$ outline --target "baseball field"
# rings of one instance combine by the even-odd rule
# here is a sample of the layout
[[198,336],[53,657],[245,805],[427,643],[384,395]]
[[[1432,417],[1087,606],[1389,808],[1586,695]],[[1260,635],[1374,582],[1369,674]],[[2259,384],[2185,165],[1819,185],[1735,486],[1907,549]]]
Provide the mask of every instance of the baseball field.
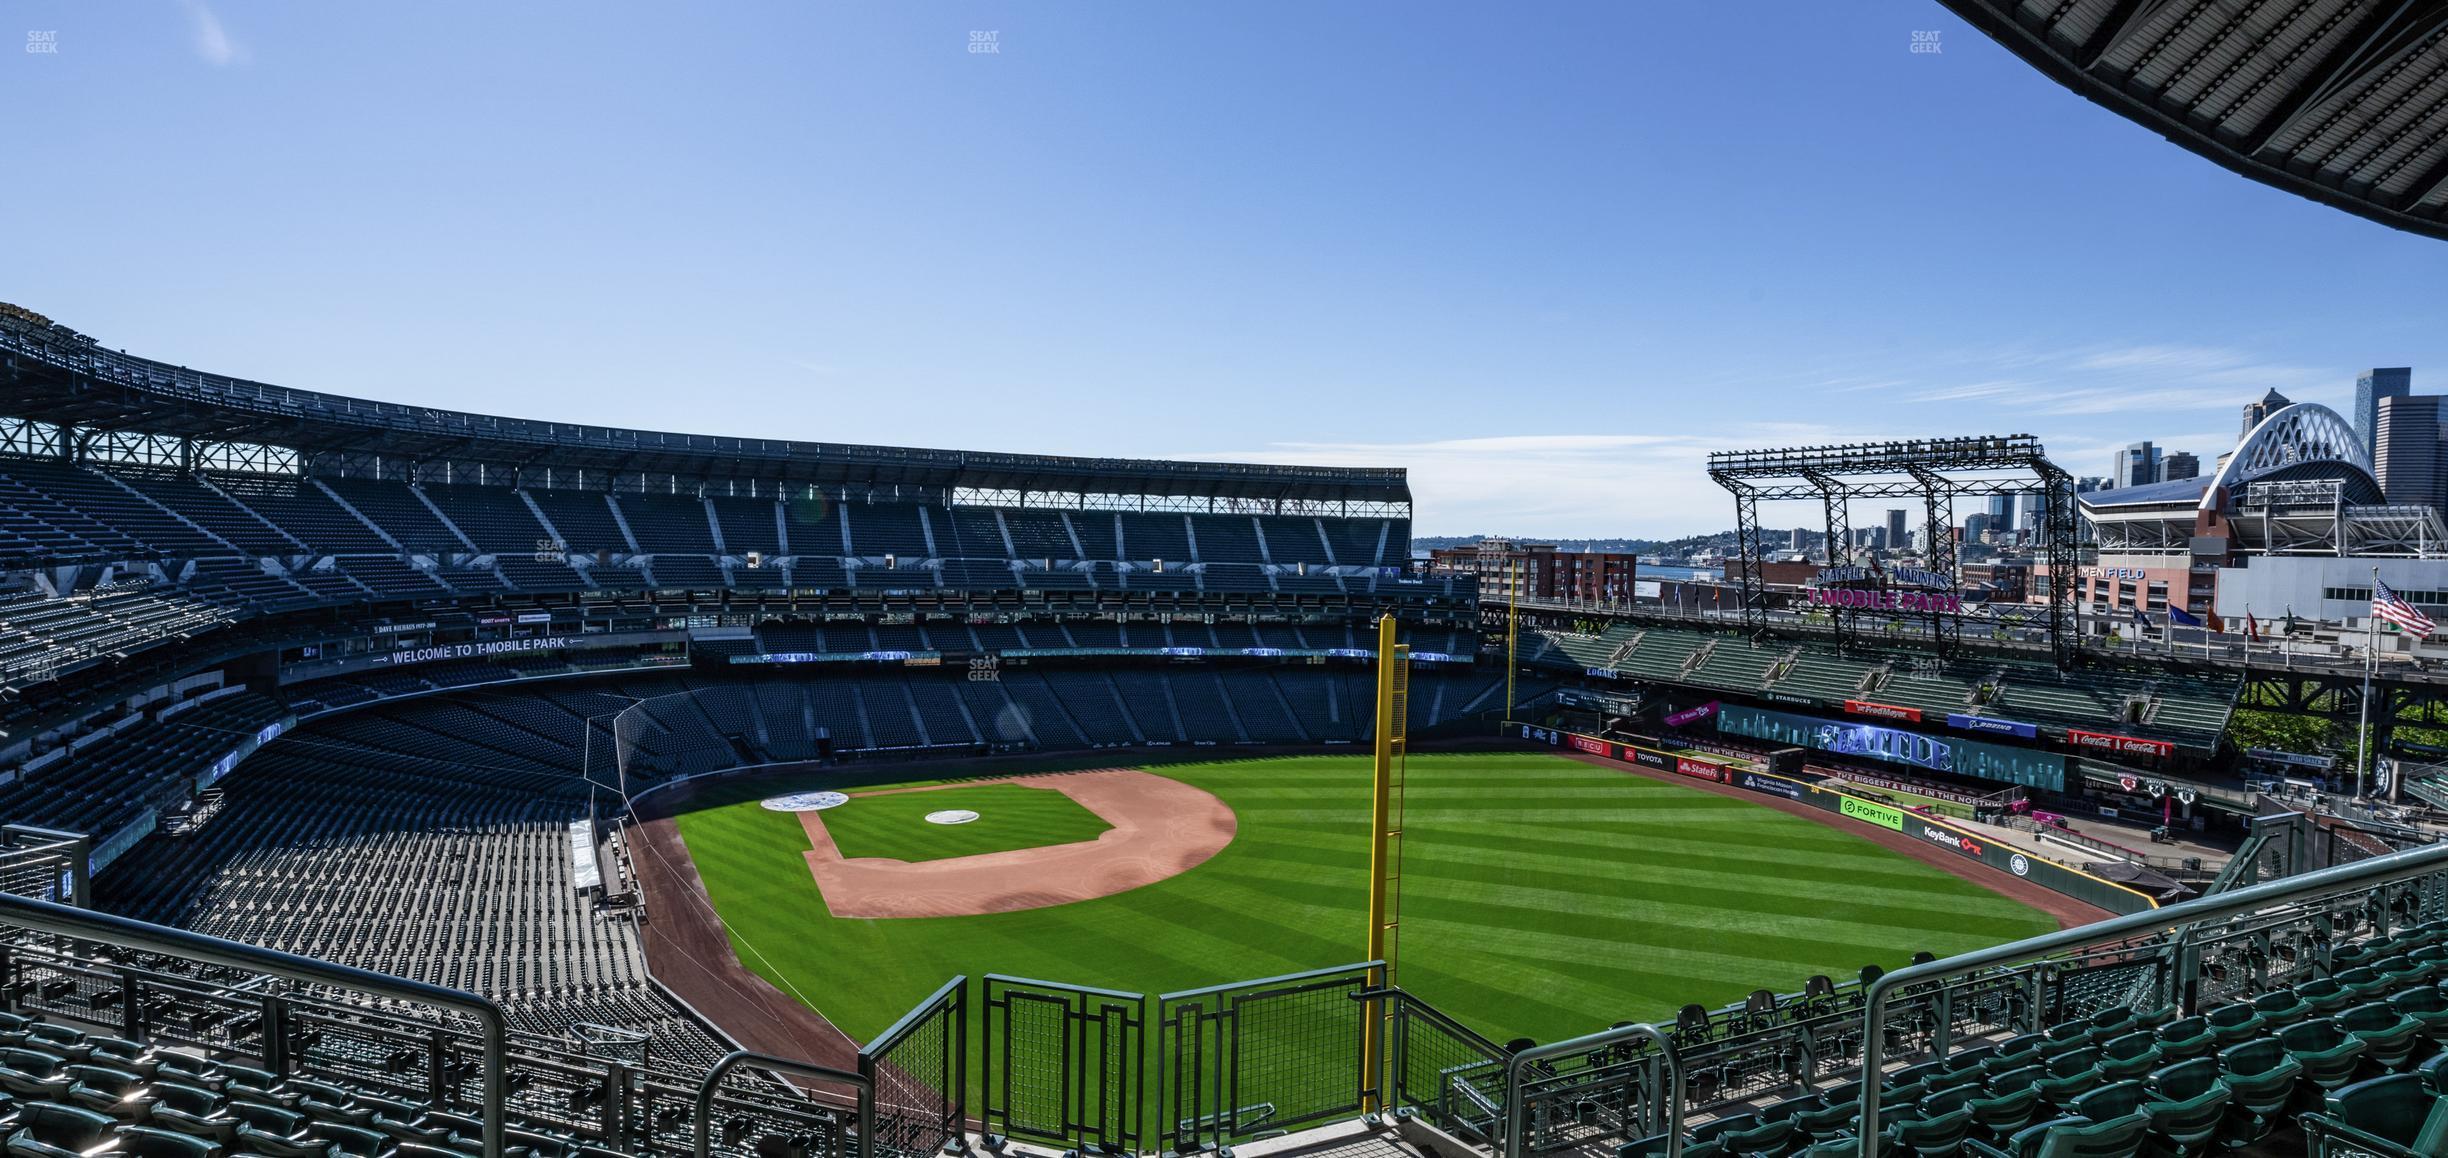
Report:
[[[894,788],[850,788],[848,802],[821,812],[768,811],[755,797],[713,803],[678,817],[679,832],[742,963],[864,1041],[952,975],[993,972],[1154,993],[1347,963],[1362,958],[1370,765],[1359,755],[1142,765],[1140,771]],[[1946,955],[2054,929],[2044,913],[1835,827],[1739,799],[1544,754],[1413,755],[1408,766],[1399,965],[1400,984],[1490,1037],[1556,1039],[1628,1019],[1667,1018],[1684,1003],[1723,1004],[1761,986],[1789,991],[1814,972],[1844,978],[1868,963],[1897,967],[1919,949]],[[891,906],[896,871],[939,896],[962,880],[990,882],[977,907],[1027,906],[949,916],[837,917],[832,908]],[[827,896],[812,863],[868,869],[864,897]],[[1132,860],[1153,843],[1206,839],[1196,853],[1156,866]],[[783,789],[831,787],[821,773]],[[1076,859],[1102,852],[1122,866]],[[1164,823],[1195,826],[1185,838]]]

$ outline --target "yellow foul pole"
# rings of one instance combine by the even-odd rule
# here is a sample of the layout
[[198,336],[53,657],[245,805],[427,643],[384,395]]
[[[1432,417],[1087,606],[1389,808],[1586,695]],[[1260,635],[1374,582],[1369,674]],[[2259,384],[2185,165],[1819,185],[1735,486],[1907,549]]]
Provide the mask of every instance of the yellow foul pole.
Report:
[[[1371,862],[1365,959],[1385,962],[1385,983],[1392,986],[1398,945],[1401,815],[1401,768],[1406,736],[1408,646],[1396,644],[1396,619],[1387,614],[1378,623],[1378,670],[1371,820]],[[1374,1091],[1378,1088],[1385,1010],[1383,1000],[1370,1001],[1370,1030],[1363,1038],[1362,1089]],[[1369,1109],[1379,1108],[1373,1095]]]
[[1517,701],[1515,697],[1515,683],[1518,624],[1519,559],[1508,562],[1508,584],[1509,598],[1506,628],[1506,694],[1504,708],[1499,724],[1501,736],[1512,720]]

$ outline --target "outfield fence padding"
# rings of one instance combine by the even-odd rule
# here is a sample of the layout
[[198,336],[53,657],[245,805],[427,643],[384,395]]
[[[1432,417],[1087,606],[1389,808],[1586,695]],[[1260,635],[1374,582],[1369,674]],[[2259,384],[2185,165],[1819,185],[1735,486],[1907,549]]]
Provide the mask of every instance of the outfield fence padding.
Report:
[[1803,780],[1752,769],[1717,756],[1706,760],[1590,736],[1520,723],[1518,738],[1638,766],[1682,774],[1800,803],[1909,836],[2119,916],[2160,907],[2158,901],[2144,893],[2042,856],[2014,848],[1995,837],[1939,818]]

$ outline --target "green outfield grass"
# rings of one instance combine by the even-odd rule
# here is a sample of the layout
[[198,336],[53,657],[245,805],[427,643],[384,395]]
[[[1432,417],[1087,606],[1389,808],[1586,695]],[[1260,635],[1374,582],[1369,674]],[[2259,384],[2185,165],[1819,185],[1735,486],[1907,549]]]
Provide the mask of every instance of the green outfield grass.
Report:
[[[1670,1017],[1683,1003],[1730,1003],[1756,988],[1795,989],[1813,972],[1844,978],[1866,963],[1895,968],[1920,949],[1945,955],[2053,929],[2040,912],[1830,826],[1747,802],[1542,754],[1417,755],[1410,759],[1400,983],[1491,1037],[1557,1039],[1622,1020]],[[960,918],[864,920],[829,917],[801,856],[808,846],[797,820],[744,800],[682,815],[679,826],[708,891],[729,924],[742,961],[864,1041],[953,974],[995,972],[1154,993],[1346,963],[1362,957],[1369,768],[1365,756],[1335,756],[1157,765],[1152,770],[1216,792],[1238,815],[1238,837],[1207,864],[1167,881],[1107,898],[1046,909]]]
[[[859,796],[822,814],[823,823],[844,857],[880,857],[915,862],[1093,840],[1112,826],[1061,792],[1012,784],[984,784]],[[957,825],[938,825],[924,820],[928,813],[958,808],[978,812],[977,820]]]

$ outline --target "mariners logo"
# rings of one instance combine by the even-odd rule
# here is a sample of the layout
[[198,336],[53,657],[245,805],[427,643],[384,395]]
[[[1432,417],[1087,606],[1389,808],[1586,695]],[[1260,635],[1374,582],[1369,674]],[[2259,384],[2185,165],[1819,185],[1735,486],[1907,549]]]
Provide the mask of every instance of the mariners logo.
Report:
[[2026,856],[2018,853],[2011,856],[2009,863],[2009,867],[2013,874],[2019,877],[2027,876],[2030,864]]

